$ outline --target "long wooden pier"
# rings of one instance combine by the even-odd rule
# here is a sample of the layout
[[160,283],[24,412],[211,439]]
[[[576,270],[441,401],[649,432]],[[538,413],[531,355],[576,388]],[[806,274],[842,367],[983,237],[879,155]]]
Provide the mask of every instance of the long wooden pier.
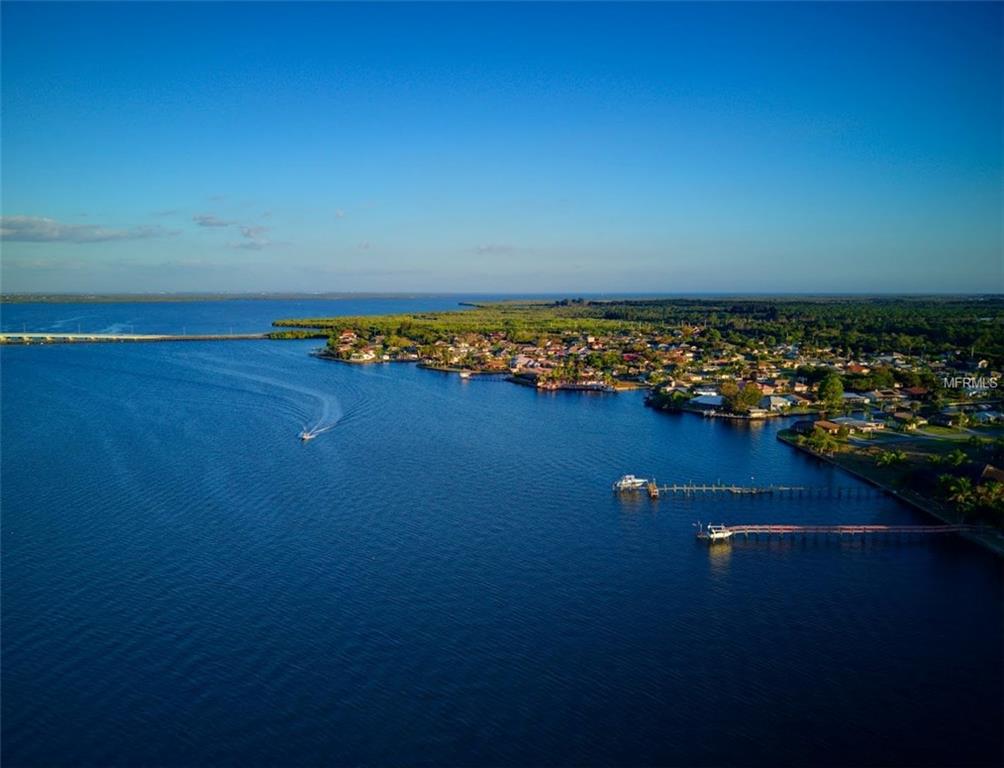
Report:
[[802,492],[809,490],[803,486],[792,486],[774,485],[760,486],[752,485],[748,486],[719,484],[672,484],[668,485],[656,486],[660,493],[688,494],[707,493],[727,493],[739,495],[745,495]]
[[664,494],[688,496],[702,494],[717,494],[737,496],[748,496],[763,495],[797,497],[822,497],[854,499],[859,498],[871,498],[884,494],[882,490],[864,484],[840,486],[745,485],[716,483],[712,484],[680,483],[659,485],[655,480],[649,480],[635,486],[615,488],[616,492],[620,494],[647,493],[651,499],[658,499]]
[[818,525],[765,524],[715,525],[702,526],[697,523],[697,537],[710,543],[727,542],[735,536],[741,535],[747,538],[751,536],[820,536],[909,535],[918,534],[925,535],[961,533],[983,530],[983,526],[963,524],[925,525],[886,525],[864,524]]

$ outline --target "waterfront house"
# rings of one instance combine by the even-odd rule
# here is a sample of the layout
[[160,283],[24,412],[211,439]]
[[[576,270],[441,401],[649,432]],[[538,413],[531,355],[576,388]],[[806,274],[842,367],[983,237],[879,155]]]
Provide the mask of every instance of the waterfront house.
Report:
[[791,404],[787,398],[769,394],[760,399],[758,404],[759,408],[772,412],[778,412],[788,408]]
[[821,429],[829,434],[835,434],[839,432],[841,428],[841,425],[829,420],[818,420],[813,423],[815,428]]
[[811,435],[816,427],[817,422],[810,420],[801,420],[794,422],[790,428],[791,431],[801,435]]
[[372,349],[366,348],[366,349],[353,353],[350,358],[350,361],[355,362],[368,362],[373,360],[376,358],[376,354]]
[[724,399],[721,395],[704,394],[693,398],[687,402],[690,406],[706,410],[718,409],[722,407]]

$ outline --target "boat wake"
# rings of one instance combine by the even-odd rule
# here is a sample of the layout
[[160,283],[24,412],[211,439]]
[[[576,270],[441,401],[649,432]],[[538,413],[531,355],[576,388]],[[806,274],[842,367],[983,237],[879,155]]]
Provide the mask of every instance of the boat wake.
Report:
[[311,426],[304,423],[298,438],[305,442],[326,433],[354,418],[365,404],[357,398],[357,402],[350,408],[346,410],[342,409],[340,401],[336,399],[338,414],[332,419],[328,414],[327,408],[325,414]]
[[315,438],[333,429],[338,424],[337,420],[336,422],[325,426],[319,426],[309,427],[305,424],[298,436],[300,440],[305,442]]
[[[221,365],[220,359],[206,354],[195,365],[190,354],[186,367],[191,367],[203,372],[225,377],[233,389],[270,397],[280,410],[294,416],[301,425],[301,431],[296,435],[299,440],[306,442],[330,431],[352,415],[358,407],[346,411],[338,397],[329,391],[295,384],[279,377],[287,374],[281,369],[265,367],[258,363],[253,372],[238,364]],[[275,377],[268,375],[263,370],[277,373]]]

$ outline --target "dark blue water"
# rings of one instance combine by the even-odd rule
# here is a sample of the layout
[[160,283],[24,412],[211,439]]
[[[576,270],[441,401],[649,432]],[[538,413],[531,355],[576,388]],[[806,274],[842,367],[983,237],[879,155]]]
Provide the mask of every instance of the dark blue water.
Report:
[[[692,522],[920,522],[920,516],[884,498],[617,501],[608,485],[624,471],[672,479],[850,486],[854,481],[777,443],[774,424],[745,428],[688,415],[668,416],[643,408],[640,395],[542,394],[497,380],[464,380],[403,365],[352,367],[309,357],[314,341],[11,347],[2,350],[2,464],[3,761],[5,765],[219,764],[630,765],[990,765],[1002,762],[1003,598],[1000,562],[965,540],[746,542],[711,549],[694,541]],[[304,446],[294,438],[303,425],[334,427]]]

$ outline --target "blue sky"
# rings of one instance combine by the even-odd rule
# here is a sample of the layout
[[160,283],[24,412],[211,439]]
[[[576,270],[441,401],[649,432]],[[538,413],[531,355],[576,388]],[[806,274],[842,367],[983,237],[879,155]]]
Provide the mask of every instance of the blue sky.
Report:
[[568,292],[602,291],[904,292],[1004,291],[1004,6],[997,4],[547,4],[360,5],[4,3],[2,7],[2,287],[4,291],[141,291],[232,290]]

